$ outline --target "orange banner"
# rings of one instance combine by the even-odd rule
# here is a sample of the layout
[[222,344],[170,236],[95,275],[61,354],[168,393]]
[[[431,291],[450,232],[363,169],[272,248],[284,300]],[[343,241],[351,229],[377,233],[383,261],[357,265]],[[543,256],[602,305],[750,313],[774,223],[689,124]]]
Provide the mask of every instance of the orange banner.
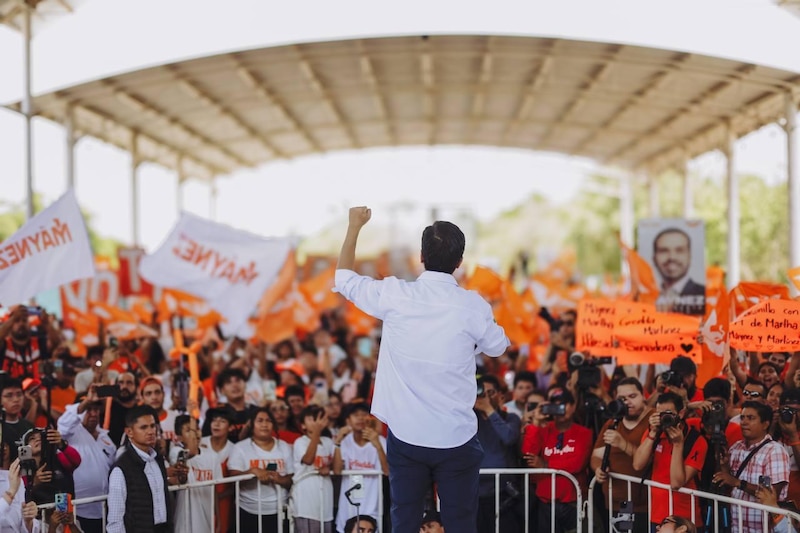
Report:
[[748,309],[762,301],[768,299],[789,299],[789,293],[788,289],[785,285],[766,282],[740,282],[737,286],[732,289],[730,296],[733,307],[734,317],[739,317]]
[[654,305],[633,303],[628,313],[617,313],[615,321],[614,336],[618,345],[615,351],[618,365],[650,363],[668,363],[675,357],[681,355],[690,357],[698,364],[702,363],[702,351],[697,341],[700,319],[696,317],[674,313],[657,313]]
[[743,350],[762,352],[783,351],[788,351],[792,352],[800,350],[800,301],[770,299],[762,302],[752,307],[730,325],[729,341],[732,347]]

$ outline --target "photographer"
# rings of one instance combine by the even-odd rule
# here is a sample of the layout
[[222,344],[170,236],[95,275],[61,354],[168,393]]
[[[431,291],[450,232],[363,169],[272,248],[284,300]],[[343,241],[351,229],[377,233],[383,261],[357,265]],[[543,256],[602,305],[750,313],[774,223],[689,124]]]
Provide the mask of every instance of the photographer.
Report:
[[[789,456],[782,445],[772,440],[768,432],[772,419],[772,411],[767,405],[753,401],[746,401],[743,405],[741,416],[741,427],[743,439],[735,443],[729,450],[729,458],[720,465],[720,471],[714,475],[713,480],[719,485],[732,488],[731,497],[742,501],[757,502],[756,492],[759,485],[771,486],[775,489],[781,500],[785,499],[786,489],[789,479]],[[744,533],[762,532],[762,511],[753,509],[742,509],[737,506],[732,506],[732,523],[734,530]]]
[[695,407],[704,400],[703,393],[696,385],[697,371],[696,365],[691,358],[683,356],[677,356],[671,360],[669,370],[661,373],[657,377],[655,390],[657,394],[651,395],[647,403],[652,406],[656,398],[661,394],[665,392],[672,392],[680,396],[683,400],[684,405],[687,405],[690,409]]
[[[530,468],[549,468],[563,470],[575,476],[583,490],[587,486],[586,469],[591,452],[592,440],[591,430],[573,422],[575,410],[575,398],[569,391],[557,387],[550,390],[548,396],[548,403],[540,407],[543,413],[552,416],[552,421],[542,428],[530,424],[526,429],[521,449],[525,463]],[[571,482],[560,476],[555,477],[555,493],[551,493],[552,485],[549,475],[537,482],[536,492],[540,505],[538,531],[550,531],[551,513],[555,513],[556,519],[554,533],[563,533],[575,530],[577,517],[576,506],[577,495]]]
[[[591,459],[591,467],[603,488],[604,502],[609,502],[608,491],[607,472],[611,472],[639,477],[643,472],[633,467],[633,457],[649,425],[649,419],[654,409],[647,407],[643,394],[643,387],[636,377],[626,377],[619,381],[616,388],[616,401],[608,405],[607,412],[614,417],[605,423],[598,436]],[[642,533],[648,531],[647,516],[647,492],[634,486],[631,491],[634,515],[634,533]],[[612,509],[619,509],[624,501],[628,500],[628,493],[623,482],[618,484],[612,495]]]
[[[708,446],[706,441],[696,430],[686,427],[679,415],[684,409],[684,402],[681,396],[670,391],[658,396],[656,403],[656,413],[649,418],[649,430],[645,434],[639,447],[634,454],[633,467],[638,470],[643,470],[649,466],[649,480],[669,485],[673,491],[683,487],[697,489],[695,479],[703,467]],[[654,487],[651,491],[651,522],[656,525],[669,515],[670,491]],[[674,492],[672,496],[674,514],[682,516],[692,516],[690,495]],[[700,510],[696,507],[694,516],[701,522]]]
[[[474,410],[478,420],[478,439],[484,452],[479,468],[509,468],[517,466],[517,444],[520,437],[521,419],[515,414],[504,412],[501,407],[500,382],[495,375],[484,375],[477,380],[478,392],[474,406]],[[495,515],[495,479],[493,475],[480,476],[477,527],[477,531],[488,531],[494,529]],[[501,512],[500,531],[516,531],[519,527],[513,512]],[[501,502],[512,496],[504,488],[510,483],[509,476],[500,476]],[[512,483],[511,492],[518,493]]]
[[800,503],[800,467],[798,463],[800,456],[800,389],[787,389],[782,394],[780,400],[780,407],[778,411],[778,424],[772,437],[784,446],[790,460],[790,469],[788,489],[788,500],[795,502],[795,504]]

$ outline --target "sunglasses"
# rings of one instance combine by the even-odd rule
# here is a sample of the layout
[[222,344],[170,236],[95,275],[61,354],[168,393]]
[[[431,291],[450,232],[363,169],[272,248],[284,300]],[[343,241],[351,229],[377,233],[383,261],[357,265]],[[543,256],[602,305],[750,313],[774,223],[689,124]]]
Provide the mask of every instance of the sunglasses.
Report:
[[742,392],[743,396],[757,398],[762,396],[761,392],[755,391],[748,391],[746,390]]
[[532,411],[536,409],[539,405],[539,402],[531,402],[527,404],[526,409],[528,411]]

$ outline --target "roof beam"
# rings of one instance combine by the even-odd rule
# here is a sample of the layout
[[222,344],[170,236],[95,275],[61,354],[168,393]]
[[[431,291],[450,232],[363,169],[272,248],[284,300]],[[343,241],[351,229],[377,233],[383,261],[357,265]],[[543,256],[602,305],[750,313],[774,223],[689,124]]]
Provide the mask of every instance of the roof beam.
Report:
[[197,83],[181,73],[175,65],[168,67],[184,92],[232,121],[241,129],[245,131],[250,137],[260,142],[263,147],[271,154],[280,158],[288,158],[287,154],[277,147],[268,139],[248,124],[238,115],[229,108],[200,88]]
[[631,142],[623,146],[610,155],[606,159],[607,162],[615,162],[634,150],[649,139],[651,135],[658,133],[668,128],[685,116],[693,112],[704,105],[704,103],[719,96],[723,92],[733,86],[737,80],[746,76],[756,68],[752,65],[748,64],[737,69],[736,74],[723,81],[719,81],[672,114]]
[[423,90],[422,94],[423,112],[424,119],[429,125],[427,140],[427,144],[431,145],[435,143],[436,135],[436,111],[434,91],[436,82],[435,77],[435,60],[429,44],[430,40],[428,36],[423,37],[419,58],[419,72]]
[[576,112],[587,100],[595,88],[605,80],[619,56],[623,48],[623,45],[611,45],[607,52],[609,57],[598,64],[587,81],[582,84],[577,95],[564,109],[553,123],[551,127],[543,134],[537,144],[541,149],[546,149],[553,135],[562,122],[566,122],[574,112]]
[[396,144],[396,134],[395,129],[389,117],[389,109],[386,101],[386,97],[382,90],[375,74],[374,66],[371,58],[364,45],[363,39],[358,41],[359,57],[359,61],[362,77],[372,93],[372,100],[377,112],[384,123],[391,144]]
[[622,105],[615,110],[613,114],[591,131],[577,146],[572,149],[573,154],[579,153],[599,135],[610,128],[612,124],[618,120],[627,112],[635,106],[640,105],[665,84],[673,74],[679,71],[682,64],[686,63],[691,58],[691,54],[679,54],[671,59],[667,67],[660,70],[648,79],[645,85],[632,94]]
[[493,38],[490,36],[486,38],[486,43],[481,60],[481,65],[476,82],[476,87],[473,94],[472,105],[470,116],[469,125],[465,130],[465,140],[468,144],[474,137],[478,124],[483,117],[485,110],[487,88],[491,82],[493,66],[492,44]]
[[503,135],[502,140],[503,144],[507,143],[508,138],[516,132],[522,123],[526,121],[535,102],[536,97],[552,67],[557,41],[551,40],[548,48],[537,65],[532,71],[525,88],[523,89],[521,98],[513,118],[509,122]]
[[163,110],[159,109],[152,104],[140,97],[134,96],[117,86],[108,79],[104,83],[113,91],[116,98],[134,110],[164,121],[172,127],[180,131],[186,136],[217,151],[230,160],[235,162],[235,166],[239,166],[251,168],[257,164],[246,160],[223,145],[219,144],[192,128],[188,126],[173,116]]
[[353,148],[360,148],[360,145],[348,119],[343,114],[338,104],[333,98],[323,82],[311,64],[305,56],[300,46],[293,46],[298,56],[298,65],[306,80],[313,90],[328,106],[349,139]]
[[238,75],[245,85],[252,89],[255,93],[271,107],[278,110],[283,117],[285,121],[292,125],[294,131],[302,135],[313,150],[321,153],[326,151],[323,148],[307,129],[303,127],[300,121],[297,117],[280,98],[269,90],[264,82],[260,79],[249,69],[244,64],[238,56],[231,56],[233,60]]

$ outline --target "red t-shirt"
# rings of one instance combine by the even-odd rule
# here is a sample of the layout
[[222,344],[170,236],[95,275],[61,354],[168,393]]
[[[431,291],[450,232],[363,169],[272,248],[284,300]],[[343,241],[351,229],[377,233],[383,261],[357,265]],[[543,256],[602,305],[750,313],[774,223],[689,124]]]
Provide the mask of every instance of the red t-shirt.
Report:
[[[689,495],[676,492],[672,492],[673,500],[673,512],[669,512],[669,490],[658,488],[652,488],[651,497],[651,522],[658,523],[671,514],[686,517],[691,517],[691,499]],[[673,446],[666,435],[662,435],[654,450],[653,463],[651,479],[657,482],[670,485],[670,465]],[[702,471],[708,447],[707,442],[703,437],[699,436],[683,462],[698,471]],[[696,490],[697,486],[695,478],[691,478],[683,487]],[[702,522],[698,500],[696,500],[695,516],[698,522]],[[642,443],[649,437],[649,432],[644,432]]]
[[[548,468],[563,470],[572,474],[576,477],[584,493],[587,485],[586,470],[593,447],[592,432],[587,428],[574,423],[563,433],[563,437],[559,438],[560,432],[556,427],[554,422],[550,422],[547,426],[541,427],[530,425],[525,428],[521,450],[523,454],[541,455],[547,463]],[[563,503],[576,502],[577,496],[573,483],[563,476],[555,476],[555,501]],[[537,476],[536,496],[547,502],[553,501],[551,489],[550,475]]]

